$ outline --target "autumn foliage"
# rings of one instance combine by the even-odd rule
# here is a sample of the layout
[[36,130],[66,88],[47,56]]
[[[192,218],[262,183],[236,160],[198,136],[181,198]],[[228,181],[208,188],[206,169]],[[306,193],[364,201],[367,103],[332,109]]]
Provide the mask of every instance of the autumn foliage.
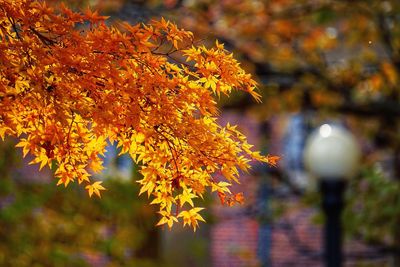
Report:
[[123,153],[129,153],[133,160],[141,166],[140,192],[152,197],[152,204],[159,204],[160,223],[170,226],[180,220],[196,229],[199,220],[203,220],[193,199],[202,198],[207,188],[217,192],[223,202],[229,204],[243,201],[243,195],[231,192],[229,188],[232,182],[238,182],[239,169],[246,171],[251,160],[267,162],[274,158],[261,156],[258,152],[253,152],[244,135],[231,125],[221,126],[217,123],[218,112],[214,95],[228,94],[233,90],[241,90],[249,93],[259,102],[259,96],[255,90],[255,81],[241,69],[237,61],[218,43],[211,49],[196,45],[192,33],[178,28],[175,24],[164,20],[134,26],[124,23],[114,26],[107,26],[103,17],[94,12],[76,13],[63,6],[54,10],[41,1],[27,0],[0,0],[0,137],[13,136],[19,138],[18,147],[22,148],[24,156],[30,154],[34,156],[33,163],[54,168],[58,185],[76,181],[84,185],[90,195],[95,194],[99,196],[104,187],[91,176],[102,170],[102,158],[107,142],[118,144]]

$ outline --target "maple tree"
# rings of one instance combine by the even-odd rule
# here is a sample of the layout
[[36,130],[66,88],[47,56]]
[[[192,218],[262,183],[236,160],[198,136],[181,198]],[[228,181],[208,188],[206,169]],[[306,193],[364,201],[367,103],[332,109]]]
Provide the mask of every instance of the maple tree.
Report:
[[58,184],[67,186],[72,181],[84,184],[90,195],[99,195],[104,188],[99,181],[93,181],[92,174],[102,171],[102,158],[107,142],[117,143],[123,153],[129,153],[133,160],[141,166],[140,194],[145,193],[153,197],[152,204],[158,204],[161,217],[158,225],[166,224],[170,227],[181,218],[184,223],[196,229],[198,222],[203,220],[193,200],[202,196],[207,188],[217,192],[223,202],[229,204],[243,201],[242,195],[233,193],[228,189],[232,182],[238,182],[239,169],[246,171],[252,159],[272,164],[269,156],[262,156],[248,144],[244,135],[231,125],[221,126],[217,123],[218,111],[214,95],[229,95],[232,90],[241,90],[247,92],[260,102],[260,96],[255,90],[256,82],[241,69],[238,62],[218,43],[212,48],[197,46],[192,33],[179,28],[174,24],[163,19],[145,24],[131,25],[123,22],[116,26],[106,26],[106,18],[88,9],[84,14],[74,12],[62,5],[55,10],[44,2],[31,0],[1,0],[0,5],[0,137],[13,136],[20,140],[17,146],[22,148],[24,156],[29,153],[35,157],[31,163],[40,164],[40,169],[46,166],[54,168]]

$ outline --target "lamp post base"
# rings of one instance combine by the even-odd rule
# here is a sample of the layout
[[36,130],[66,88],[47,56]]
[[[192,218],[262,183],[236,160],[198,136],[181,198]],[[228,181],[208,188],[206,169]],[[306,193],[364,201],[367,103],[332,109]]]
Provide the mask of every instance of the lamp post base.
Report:
[[322,194],[322,207],[325,217],[324,242],[324,259],[326,267],[342,267],[343,263],[342,243],[342,239],[341,216],[344,205],[343,195],[346,187],[346,181],[343,179],[322,178],[320,184],[320,190]]

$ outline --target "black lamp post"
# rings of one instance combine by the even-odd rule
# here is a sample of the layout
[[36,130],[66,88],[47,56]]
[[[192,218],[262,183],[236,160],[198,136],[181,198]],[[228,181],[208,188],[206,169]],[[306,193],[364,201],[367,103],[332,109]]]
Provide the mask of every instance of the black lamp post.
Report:
[[346,181],[354,175],[357,170],[360,154],[358,145],[351,133],[344,128],[334,125],[324,124],[315,131],[307,140],[304,155],[306,166],[312,174],[319,178],[319,186],[322,196],[322,208],[326,219],[324,237],[324,259],[326,267],[341,267],[343,262],[342,249],[342,240],[341,215],[344,204],[343,196],[346,186]]

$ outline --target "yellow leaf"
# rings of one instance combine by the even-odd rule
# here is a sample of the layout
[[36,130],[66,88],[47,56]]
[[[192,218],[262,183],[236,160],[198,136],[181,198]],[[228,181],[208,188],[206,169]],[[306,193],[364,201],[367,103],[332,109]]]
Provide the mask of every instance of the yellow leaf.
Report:
[[102,181],[97,181],[90,185],[88,185],[84,188],[89,191],[88,192],[90,197],[94,194],[93,193],[97,195],[100,199],[101,196],[100,191],[103,190],[107,190],[101,185]]

